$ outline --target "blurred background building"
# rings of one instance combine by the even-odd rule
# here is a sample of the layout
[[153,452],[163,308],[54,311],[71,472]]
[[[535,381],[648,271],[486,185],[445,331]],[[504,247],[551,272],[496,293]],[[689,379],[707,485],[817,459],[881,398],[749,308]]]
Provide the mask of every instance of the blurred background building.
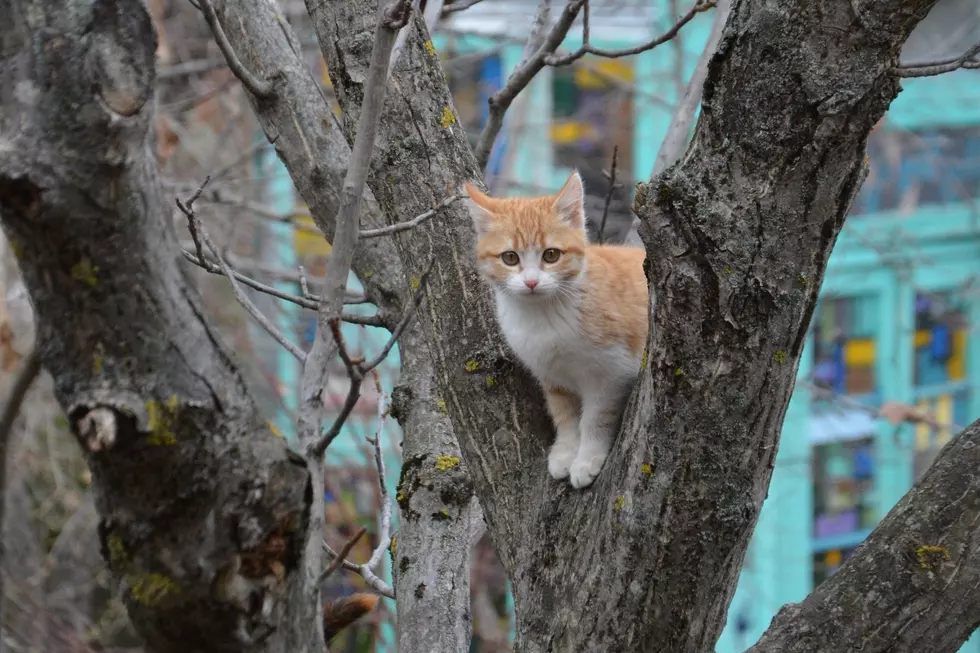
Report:
[[[836,570],[924,471],[943,444],[980,415],[980,96],[980,70],[903,81],[904,91],[871,136],[868,148],[870,172],[832,255],[808,337],[770,488],[717,652],[739,653],[755,642],[782,604],[800,600]],[[260,280],[298,293],[300,265],[314,290],[331,247],[317,232],[196,10],[182,0],[149,0],[160,35],[158,89],[157,155],[170,192],[187,196],[208,173],[213,181],[198,204],[204,222],[237,268]],[[665,134],[712,27],[714,12],[705,12],[684,27],[676,38],[648,52],[613,60],[584,56],[571,65],[544,69],[512,106],[488,165],[486,183],[496,196],[555,192],[574,167],[583,175],[593,236],[608,200],[607,240],[622,241],[633,219],[629,208],[636,182],[648,180]],[[5,637],[12,650],[63,650],[137,650],[96,552],[86,472],[45,380],[33,389],[11,458],[4,537],[19,566],[3,561],[7,582]],[[519,63],[537,5],[533,0],[484,0],[457,12],[469,0],[447,1],[433,43],[443,63],[459,120],[474,142],[487,117],[487,100]],[[284,436],[293,440],[300,371],[296,362],[241,312],[223,278],[193,270],[210,316],[235,351],[268,416]],[[377,430],[377,394],[369,387],[343,433],[328,450],[326,539],[337,547],[362,525],[370,532],[350,557],[366,561],[376,537],[379,495],[366,437]],[[591,0],[591,43],[602,48],[634,48],[667,31],[690,7],[691,0]],[[509,651],[514,609],[504,574],[486,538],[473,558],[474,653]],[[902,52],[906,64],[956,57],[980,40],[980,7],[975,0],[940,0]],[[4,397],[18,362],[32,344],[32,316],[11,257],[4,256],[0,272],[0,388]],[[394,652],[394,606],[385,600],[382,611],[332,644],[340,652]],[[315,314],[255,292],[251,298],[305,349],[312,342]],[[331,87],[300,0],[279,0],[305,47],[309,63],[330,97]],[[343,325],[350,348],[369,355],[382,347],[388,334],[380,329]],[[401,431],[390,419],[382,435],[391,494],[399,476]],[[337,573],[324,593],[330,598],[365,588],[359,577]],[[324,401],[337,410],[347,394],[346,375],[339,363]],[[397,348],[381,368],[383,392],[390,392],[399,375]],[[906,423],[911,408],[927,412],[931,425]],[[563,47],[569,51],[581,45],[581,30],[574,27]],[[964,646],[964,653],[980,653],[976,637]],[[186,225],[176,216],[178,235],[187,242]],[[616,185],[609,189],[614,150]],[[564,4],[554,1],[553,19]]]

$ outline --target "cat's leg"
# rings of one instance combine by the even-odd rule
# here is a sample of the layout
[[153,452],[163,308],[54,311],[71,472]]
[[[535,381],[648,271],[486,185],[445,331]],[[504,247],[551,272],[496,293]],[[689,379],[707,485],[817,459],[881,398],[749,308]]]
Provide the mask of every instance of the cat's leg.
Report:
[[580,425],[580,441],[578,453],[570,468],[569,476],[571,485],[576,488],[583,488],[592,484],[600,472],[614,441],[624,405],[624,395],[617,389],[607,388],[605,392],[598,389],[582,397],[582,415]]
[[568,477],[570,467],[577,454],[579,446],[579,426],[581,407],[579,398],[565,389],[556,387],[544,387],[548,409],[556,430],[556,439],[550,450],[548,458],[548,466],[549,474],[555,479],[559,480]]

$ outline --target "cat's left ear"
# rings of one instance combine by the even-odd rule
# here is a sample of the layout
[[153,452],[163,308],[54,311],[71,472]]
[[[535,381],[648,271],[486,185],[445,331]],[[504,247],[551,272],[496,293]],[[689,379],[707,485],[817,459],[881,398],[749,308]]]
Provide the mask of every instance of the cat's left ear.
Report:
[[475,186],[469,183],[464,183],[461,194],[465,196],[464,202],[466,203],[477,233],[482,233],[488,230],[493,217],[491,210],[491,198],[480,190]]
[[559,218],[574,227],[584,229],[584,192],[581,178],[577,170],[573,171],[555,198],[553,206]]

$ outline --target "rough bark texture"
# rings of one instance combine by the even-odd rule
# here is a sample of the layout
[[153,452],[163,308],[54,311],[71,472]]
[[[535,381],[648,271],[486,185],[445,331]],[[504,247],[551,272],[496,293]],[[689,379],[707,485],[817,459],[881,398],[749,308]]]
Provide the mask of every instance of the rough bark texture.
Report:
[[[392,555],[398,606],[399,652],[467,651],[471,635],[469,596],[470,525],[480,514],[443,401],[439,401],[427,343],[414,322],[400,338],[401,376],[393,396],[393,412],[403,430],[403,468],[418,491],[399,499],[402,518]],[[214,5],[230,43],[248,68],[275,79],[275,98],[250,98],[257,117],[274,145],[318,226],[332,238],[343,180],[352,151],[319,87],[299,53],[296,36],[276,15],[273,5],[232,0],[217,0]],[[405,274],[392,238],[361,239],[356,248],[353,268],[365,286],[368,295],[391,327],[398,321],[411,294],[411,279]],[[367,230],[413,217],[407,209],[384,215],[369,190],[363,196],[360,227]],[[457,461],[455,466],[443,472],[435,467],[440,456],[442,461]],[[452,497],[457,509],[446,513],[445,497]],[[377,13],[373,13],[365,19],[373,24]],[[366,42],[370,53],[373,33]]]
[[[766,491],[806,331],[828,257],[863,174],[865,138],[900,88],[890,72],[905,38],[933,4],[930,0],[862,2],[856,16],[849,1],[776,3],[744,0],[735,3],[722,43],[709,68],[702,115],[688,156],[660,177],[638,188],[636,205],[648,254],[648,274],[657,299],[647,359],[615,448],[595,486],[580,493],[547,478],[544,450],[551,436],[538,391],[501,345],[490,307],[471,260],[473,231],[463,207],[395,239],[405,266],[415,271],[429,255],[437,260],[424,323],[447,404],[461,443],[497,549],[515,584],[519,651],[646,651],[710,651],[725,622],[726,610]],[[417,20],[392,79],[370,185],[385,211],[413,213],[479,176],[421,22]],[[354,122],[366,73],[375,0],[308,4],[350,127]]]
[[980,513],[980,477],[975,473],[980,465],[980,420],[950,441],[922,479],[895,507],[838,572],[820,586],[803,602],[786,606],[776,615],[768,632],[748,653],[798,653],[850,651],[912,653],[925,652],[955,652],[980,624],[980,594],[976,590],[980,564],[980,540],[976,536]]
[[198,297],[181,268],[171,214],[174,199],[163,196],[150,146],[155,39],[148,11],[140,0],[6,1],[0,3],[0,218],[16,254],[36,310],[40,356],[91,466],[103,556],[123,585],[130,616],[152,651],[306,651],[316,607],[295,597],[311,593],[296,566],[306,535],[311,488],[305,462],[292,455],[262,420],[231,358],[202,318]]

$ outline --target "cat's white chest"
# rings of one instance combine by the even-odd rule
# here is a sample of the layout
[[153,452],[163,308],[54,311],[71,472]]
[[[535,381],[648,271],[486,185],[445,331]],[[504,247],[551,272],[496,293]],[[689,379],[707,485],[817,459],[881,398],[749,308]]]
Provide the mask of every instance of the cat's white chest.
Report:
[[607,350],[597,347],[585,337],[581,324],[581,315],[578,307],[572,302],[545,302],[537,303],[497,294],[497,318],[503,334],[509,346],[540,382],[553,386],[559,386],[577,392],[583,392],[601,379],[609,377],[611,363],[616,367]]

